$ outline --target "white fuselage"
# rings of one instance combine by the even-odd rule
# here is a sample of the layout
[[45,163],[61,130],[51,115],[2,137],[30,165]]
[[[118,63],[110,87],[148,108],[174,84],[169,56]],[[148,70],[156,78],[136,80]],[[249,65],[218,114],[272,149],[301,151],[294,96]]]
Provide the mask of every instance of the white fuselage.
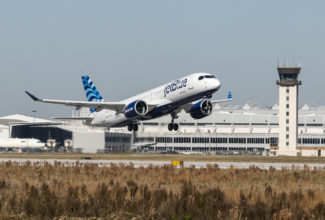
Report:
[[45,147],[45,144],[36,139],[29,139],[11,138],[6,138],[4,139],[0,139],[0,148],[41,148]]
[[[208,78],[203,78],[199,79],[200,76],[212,76],[211,74],[205,73],[195,73],[173,81],[148,91],[124,100],[120,102],[127,105],[137,100],[141,100],[149,104],[157,106],[153,109],[142,120],[155,118],[169,113],[185,104],[194,102],[203,98],[206,97],[210,98],[214,92],[216,92],[220,87],[220,81],[214,77]],[[111,127],[124,126],[131,121],[125,117],[124,113],[115,114],[117,113],[115,111],[103,109],[103,110],[92,113],[93,119],[89,125]]]

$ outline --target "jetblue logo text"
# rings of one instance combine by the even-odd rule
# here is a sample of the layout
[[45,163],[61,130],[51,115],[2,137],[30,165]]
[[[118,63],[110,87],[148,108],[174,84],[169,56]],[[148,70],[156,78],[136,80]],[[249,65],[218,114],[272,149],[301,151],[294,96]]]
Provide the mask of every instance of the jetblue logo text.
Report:
[[166,86],[165,85],[164,93],[164,97],[166,97],[166,95],[170,92],[172,92],[178,89],[180,89],[187,86],[187,78],[186,78],[181,81],[182,80],[177,80],[171,83]]

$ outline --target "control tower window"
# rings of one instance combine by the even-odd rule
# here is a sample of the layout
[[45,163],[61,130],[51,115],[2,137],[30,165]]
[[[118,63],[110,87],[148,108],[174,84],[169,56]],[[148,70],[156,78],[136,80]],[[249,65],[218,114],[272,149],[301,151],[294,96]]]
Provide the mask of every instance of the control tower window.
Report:
[[280,79],[283,80],[297,80],[297,74],[280,74]]

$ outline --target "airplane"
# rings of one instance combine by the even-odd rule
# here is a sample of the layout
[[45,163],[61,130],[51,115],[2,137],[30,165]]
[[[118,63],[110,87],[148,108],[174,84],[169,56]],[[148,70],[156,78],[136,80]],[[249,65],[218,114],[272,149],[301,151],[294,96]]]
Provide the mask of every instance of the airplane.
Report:
[[60,104],[68,106],[74,106],[78,110],[83,107],[90,108],[90,112],[89,117],[54,118],[64,120],[82,120],[84,124],[91,126],[110,127],[122,127],[127,126],[129,131],[137,131],[139,121],[152,119],[169,114],[171,115],[171,123],[168,124],[168,131],[178,130],[179,126],[173,121],[178,118],[177,114],[183,109],[185,112],[190,114],[193,119],[201,119],[211,114],[212,110],[212,103],[226,102],[232,100],[232,95],[230,91],[226,99],[211,101],[212,94],[218,91],[221,85],[219,80],[213,75],[208,73],[194,73],[168,83],[143,93],[118,102],[105,101],[90,78],[86,75],[81,77],[86,96],[88,101],[72,101],[64,100],[42,99],[38,98],[27,91],[25,91],[27,95],[31,97],[34,101],[46,103]]
[[40,140],[36,139],[29,139],[7,138],[0,138],[0,148],[10,148],[19,149],[17,148],[23,149],[21,148],[28,149],[28,148],[35,149],[40,149],[45,147],[45,143],[42,143]]

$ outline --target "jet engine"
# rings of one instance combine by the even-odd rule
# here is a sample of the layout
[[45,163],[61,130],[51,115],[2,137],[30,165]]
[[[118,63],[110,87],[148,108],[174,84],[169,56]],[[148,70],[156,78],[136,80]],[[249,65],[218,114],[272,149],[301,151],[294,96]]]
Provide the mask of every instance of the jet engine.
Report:
[[190,112],[191,117],[195,119],[200,119],[205,117],[211,114],[213,107],[212,108],[212,103],[208,100],[203,100],[196,103],[191,107]]
[[132,119],[140,116],[144,116],[147,112],[148,111],[148,107],[146,103],[147,102],[145,102],[141,100],[137,100],[139,101],[135,101],[129,104],[125,107],[123,112],[126,118]]

